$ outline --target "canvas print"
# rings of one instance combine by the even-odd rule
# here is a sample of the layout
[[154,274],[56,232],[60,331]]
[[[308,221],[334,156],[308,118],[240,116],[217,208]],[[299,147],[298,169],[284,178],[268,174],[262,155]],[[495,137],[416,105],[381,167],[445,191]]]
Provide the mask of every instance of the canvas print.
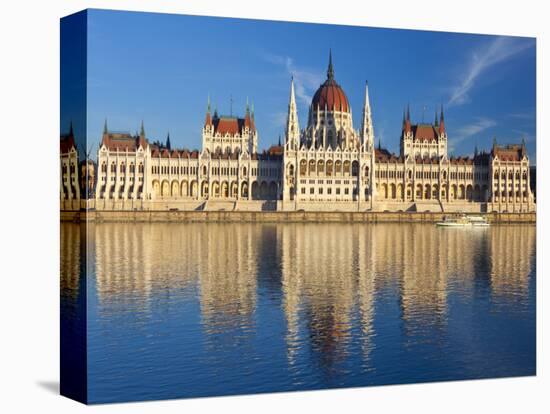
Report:
[[101,10],[86,10],[61,19],[60,203],[61,233],[61,394],[87,404],[323,389],[536,375],[536,38]]

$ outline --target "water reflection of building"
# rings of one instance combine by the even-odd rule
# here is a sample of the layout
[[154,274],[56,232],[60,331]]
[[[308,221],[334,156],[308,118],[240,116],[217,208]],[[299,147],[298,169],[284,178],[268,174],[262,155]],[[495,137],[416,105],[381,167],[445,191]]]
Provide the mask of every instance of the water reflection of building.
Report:
[[80,262],[81,246],[81,228],[80,224],[70,223],[62,223],[60,229],[60,280],[61,298],[73,301],[77,299],[79,292],[80,272],[81,260]]
[[216,332],[229,327],[237,320],[245,318],[236,323],[249,324],[251,316],[255,308],[256,300],[257,268],[257,252],[261,244],[260,225],[221,225],[207,226],[197,233],[198,237],[197,244],[198,270],[200,290],[201,314],[206,328]]
[[315,353],[320,357],[320,365],[329,369],[345,358],[349,351],[354,306],[358,303],[364,339],[363,350],[368,355],[371,345],[367,340],[373,333],[374,268],[372,254],[372,244],[367,242],[371,230],[362,226],[355,227],[347,226],[344,232],[340,226],[328,224],[313,227],[306,225],[288,225],[280,227],[280,242],[282,246],[282,282],[284,298],[283,307],[287,321],[287,346],[289,363],[293,365],[303,337],[307,337],[310,345]]
[[[438,343],[438,331],[445,335],[453,295],[463,296],[467,300],[480,293],[501,296],[509,293],[525,298],[531,271],[535,242],[535,226],[496,226],[480,230],[440,229],[430,225],[382,224],[378,225],[306,224],[265,225],[255,224],[96,224],[93,233],[95,250],[96,289],[101,310],[136,309],[148,311],[152,305],[166,307],[181,300],[196,302],[206,346],[213,358],[225,358],[229,343],[245,352],[257,330],[255,314],[260,302],[278,307],[278,299],[286,321],[286,346],[289,365],[299,370],[301,357],[311,354],[326,373],[341,369],[360,345],[363,368],[369,369],[375,348],[376,329],[386,329],[384,320],[398,317],[401,321],[397,329],[414,344],[420,341]],[[67,260],[66,269],[73,269],[79,266]],[[75,237],[68,228],[67,241]],[[66,278],[65,283],[75,285],[75,281]],[[67,242],[62,249],[75,244]]]
[[256,299],[256,253],[261,243],[258,225],[189,225],[116,223],[118,224],[95,224],[95,263],[97,296],[101,304],[108,306],[119,306],[131,304],[138,307],[147,307],[152,296],[171,295],[174,299],[183,289],[198,286],[201,314],[206,329],[216,329],[216,325],[234,321],[230,316],[249,316],[254,310]]
[[495,226],[492,230],[490,237],[490,264],[491,286],[493,295],[509,297],[513,296],[517,299],[525,298],[528,292],[529,286],[529,279],[532,269],[533,260],[535,260],[536,232],[536,226]]

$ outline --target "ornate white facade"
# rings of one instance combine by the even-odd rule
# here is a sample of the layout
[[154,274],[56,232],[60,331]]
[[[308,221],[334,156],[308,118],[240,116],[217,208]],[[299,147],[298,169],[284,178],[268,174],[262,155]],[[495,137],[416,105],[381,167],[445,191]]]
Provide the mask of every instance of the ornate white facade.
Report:
[[81,194],[87,194],[86,207],[101,210],[238,210],[261,211],[269,210],[292,211],[494,211],[523,212],[536,210],[529,178],[529,162],[525,144],[500,146],[495,141],[490,152],[475,153],[474,157],[449,158],[447,152],[448,140],[442,107],[433,124],[412,124],[409,110],[404,114],[399,156],[376,146],[368,84],[365,88],[360,130],[354,130],[352,109],[345,93],[335,79],[331,57],[326,80],[319,88],[312,99],[305,128],[300,129],[293,79],[291,83],[284,143],[270,147],[268,151],[258,152],[258,133],[254,119],[254,111],[247,105],[244,117],[221,116],[215,111],[212,115],[209,102],[202,133],[202,150],[172,149],[168,141],[166,145],[148,142],[143,124],[139,135],[109,131],[106,123],[98,151],[95,171],[87,161],[81,171],[88,176],[78,184],[78,154],[72,131],[61,139],[61,192],[62,208],[70,210],[80,205]]

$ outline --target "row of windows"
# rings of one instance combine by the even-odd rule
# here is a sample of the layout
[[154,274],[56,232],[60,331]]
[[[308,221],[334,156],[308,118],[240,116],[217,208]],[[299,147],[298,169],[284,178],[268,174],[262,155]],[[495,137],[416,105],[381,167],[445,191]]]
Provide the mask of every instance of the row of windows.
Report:
[[[450,173],[450,178],[453,180],[459,179],[462,180],[471,180],[475,178],[479,180],[483,179],[488,180],[488,173],[475,172],[475,174],[471,172],[456,172],[454,171]],[[404,171],[383,170],[379,171],[376,171],[376,178],[385,178],[394,179],[392,178],[402,179],[404,176]],[[417,170],[415,174],[416,179],[440,179],[440,171],[423,171]],[[445,181],[447,178],[447,172],[443,171],[441,174],[442,177]],[[408,178],[412,180],[412,172],[410,169],[408,172]]]
[[[113,183],[117,182],[116,181],[116,177],[115,176],[111,176],[110,182]],[[129,178],[129,182],[132,183],[134,182],[134,177],[130,176]],[[101,180],[104,184],[106,182],[106,178],[104,175],[101,179]],[[143,182],[143,177],[138,177],[138,181],[141,182]],[[122,177],[118,180],[122,183],[125,181]]]
[[[123,161],[119,166],[119,172],[122,173],[126,173],[127,171],[126,165]],[[111,173],[116,173],[117,171],[117,167],[115,162],[112,162],[110,168]],[[135,173],[135,165],[131,162],[128,169],[129,173]],[[103,173],[107,173],[107,165],[104,161],[101,166],[101,172]],[[138,171],[139,173],[143,173],[144,171],[144,167],[142,163],[140,163],[138,167]]]
[[[197,167],[193,166],[152,166],[152,174],[166,174],[170,173],[174,175],[182,174],[183,175],[197,175]],[[257,176],[259,169],[260,176],[269,177],[279,177],[279,169],[267,167],[258,169],[257,167],[252,167],[251,170],[252,175]],[[236,176],[238,173],[238,167],[221,167],[215,166],[210,168],[213,175],[227,175]],[[202,175],[208,175],[208,168],[205,164],[201,169]],[[242,175],[246,177],[247,171],[247,167],[242,167]]]
[[69,170],[71,174],[74,174],[75,172],[75,165],[73,164],[71,164],[69,169],[66,167],[68,167],[67,165],[63,165],[62,168],[62,173],[65,174],[66,174],[68,170]]
[[[324,189],[323,187],[319,187],[316,193],[315,188],[316,187],[310,187],[309,190],[309,194],[312,195],[316,194],[321,195],[325,194],[324,193]],[[328,195],[332,195],[334,190],[330,187],[326,189],[326,194]],[[335,196],[336,195],[340,195],[341,193],[341,188],[338,187],[334,189]],[[349,195],[350,193],[350,188],[344,188],[344,195]],[[306,194],[306,188],[302,187],[301,190],[301,194]],[[357,188],[353,188],[353,195],[357,195]]]
[[[508,171],[508,176],[504,170],[499,174],[499,172],[495,170],[494,177],[495,180],[499,178],[499,176],[502,180],[506,179],[507,175],[509,180],[512,180],[514,177],[513,171]],[[527,180],[527,173],[525,170],[522,175],[522,180]],[[515,175],[515,179],[518,180],[520,179],[520,172],[516,171]]]
[[191,174],[193,175],[197,173],[197,166],[152,166],[152,174],[166,174],[170,173],[174,175],[182,174],[186,175],[187,174]]
[[[508,194],[508,197],[512,197],[514,196],[514,192],[512,191],[507,191],[509,192],[503,191],[500,192],[496,191],[494,192],[494,196],[498,198],[499,194],[502,197],[506,197]],[[521,197],[521,193],[522,194],[520,191],[516,191],[515,193],[516,197]],[[527,197],[528,196],[528,192],[527,191],[523,191],[523,197]]]
[[[350,162],[346,160],[343,163],[337,159],[336,163],[329,159],[326,163],[322,160],[316,161],[311,159],[309,163],[304,159],[300,161],[300,175],[313,174],[315,173],[320,174],[325,174],[328,176],[342,174],[349,174],[351,169],[351,173],[354,177],[358,175],[359,165],[357,161]],[[368,166],[365,170],[365,175],[368,175]]]
[[303,180],[305,179],[301,180],[300,181],[301,184],[325,184],[332,185],[333,183],[337,185],[339,185],[343,183],[345,185],[349,185],[351,181],[352,180],[335,180],[329,179],[325,180],[321,179],[317,180]]

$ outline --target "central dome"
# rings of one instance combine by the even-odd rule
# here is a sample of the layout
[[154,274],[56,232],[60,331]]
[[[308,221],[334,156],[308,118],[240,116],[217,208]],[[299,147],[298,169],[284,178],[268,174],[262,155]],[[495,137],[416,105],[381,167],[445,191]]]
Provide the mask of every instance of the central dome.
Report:
[[314,110],[319,109],[323,111],[326,105],[328,111],[333,111],[350,112],[350,106],[346,94],[334,78],[334,72],[332,64],[331,52],[329,58],[329,64],[327,72],[327,79],[319,88],[316,92],[312,100],[312,106]]

